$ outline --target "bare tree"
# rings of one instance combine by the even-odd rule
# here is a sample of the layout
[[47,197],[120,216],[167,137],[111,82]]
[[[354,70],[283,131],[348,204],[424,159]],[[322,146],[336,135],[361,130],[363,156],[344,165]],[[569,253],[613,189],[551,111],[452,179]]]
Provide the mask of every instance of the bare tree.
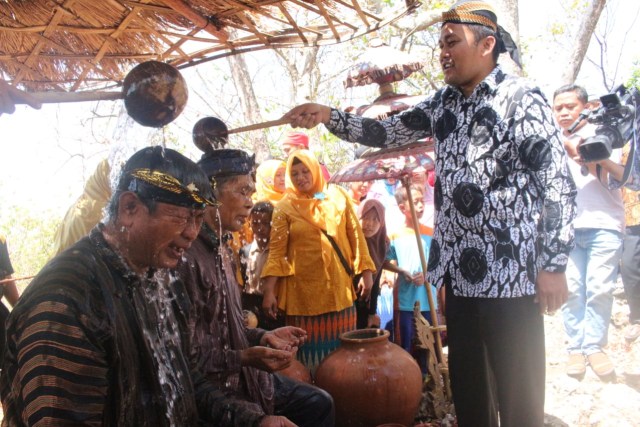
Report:
[[601,14],[606,4],[607,0],[592,0],[587,6],[577,32],[566,66],[562,74],[561,84],[570,84],[574,82],[579,72],[593,34]]
[[[228,59],[229,64],[233,81],[237,90],[242,111],[243,117],[249,120],[249,124],[262,122],[263,121],[258,101],[254,89],[250,71],[243,55],[231,55]],[[269,151],[267,142],[263,132],[249,132],[247,135],[249,145],[255,154],[259,162],[269,157]]]
[[633,17],[624,33],[623,37],[620,37],[620,42],[611,44],[609,41],[612,33],[619,25],[619,20],[615,18],[620,13],[616,7],[610,2],[606,6],[600,19],[598,26],[593,36],[595,41],[598,45],[598,54],[596,59],[587,57],[588,61],[600,70],[603,85],[608,91],[612,90],[618,81],[621,63],[623,54],[628,53],[626,47],[631,32],[635,26],[637,21],[640,16],[640,6],[637,5],[635,11],[628,5],[617,4],[624,9],[622,13],[628,14]]

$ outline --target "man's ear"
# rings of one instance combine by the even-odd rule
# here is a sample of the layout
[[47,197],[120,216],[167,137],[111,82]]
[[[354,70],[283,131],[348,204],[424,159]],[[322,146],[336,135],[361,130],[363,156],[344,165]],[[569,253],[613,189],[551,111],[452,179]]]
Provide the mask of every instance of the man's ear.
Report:
[[401,212],[401,213],[405,214],[406,208],[406,202],[405,202],[398,204],[398,207]]
[[118,219],[122,226],[130,226],[136,216],[140,211],[143,206],[143,204],[135,193],[128,191],[122,193],[119,198],[118,213]]
[[497,42],[496,38],[493,36],[486,36],[481,42],[482,51],[482,55],[492,55],[493,53],[494,48]]

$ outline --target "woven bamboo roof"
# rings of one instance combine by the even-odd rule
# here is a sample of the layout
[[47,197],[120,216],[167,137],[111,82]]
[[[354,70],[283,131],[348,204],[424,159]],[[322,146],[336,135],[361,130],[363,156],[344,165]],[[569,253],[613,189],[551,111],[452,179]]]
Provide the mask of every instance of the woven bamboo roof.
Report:
[[394,10],[387,8],[383,15],[375,13],[367,7],[365,0],[89,0],[0,0],[0,76],[12,84],[30,91],[77,92],[92,91],[120,85],[127,72],[138,63],[152,59],[167,62],[179,68],[183,68],[230,55],[269,48],[315,46],[346,41],[378,29],[418,7],[418,0],[406,0],[404,7]]

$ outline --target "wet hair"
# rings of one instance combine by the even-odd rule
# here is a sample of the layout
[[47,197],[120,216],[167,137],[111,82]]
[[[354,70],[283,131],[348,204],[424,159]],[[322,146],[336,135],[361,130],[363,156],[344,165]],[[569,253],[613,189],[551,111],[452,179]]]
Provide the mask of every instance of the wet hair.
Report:
[[[408,194],[406,188],[403,186],[401,186],[395,191],[394,196],[398,205],[400,205],[404,203],[408,200]],[[418,185],[411,185],[410,187],[410,191],[416,191],[420,192],[420,194],[424,195],[424,188]]]
[[208,199],[212,199],[212,194],[210,184],[205,173],[198,167],[196,163],[174,150],[156,146],[144,148],[135,153],[127,160],[120,173],[116,189],[110,200],[107,210],[109,222],[116,221],[119,207],[119,199],[123,192],[133,191],[152,214],[157,206],[154,193],[158,188],[151,185],[139,186],[134,190],[130,190],[130,184],[135,178],[131,175],[132,171],[139,169],[147,169],[164,173],[175,178],[184,185],[192,183],[200,190],[200,195]]
[[482,40],[487,37],[492,36],[496,41],[493,48],[492,53],[492,58],[495,64],[497,62],[500,54],[499,41],[497,33],[493,29],[483,25],[475,24],[464,24],[467,25],[474,36],[476,44],[477,44]]
[[272,203],[268,201],[260,201],[255,204],[252,208],[250,212],[250,215],[261,213],[269,214],[271,216],[273,213],[274,207]]
[[581,103],[586,104],[588,103],[588,94],[585,88],[581,86],[574,84],[568,84],[559,88],[554,92],[553,97],[554,101],[558,95],[569,92],[574,92]]

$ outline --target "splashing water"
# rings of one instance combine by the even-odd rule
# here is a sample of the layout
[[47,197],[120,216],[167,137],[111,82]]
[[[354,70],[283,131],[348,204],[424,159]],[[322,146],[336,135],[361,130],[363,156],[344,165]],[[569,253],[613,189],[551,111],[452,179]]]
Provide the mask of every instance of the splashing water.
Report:
[[158,380],[162,390],[162,397],[165,401],[167,410],[166,416],[171,426],[176,426],[175,403],[184,395],[185,391],[182,385],[183,380],[179,371],[174,369],[177,359],[176,348],[180,347],[181,339],[171,305],[174,298],[170,290],[171,284],[177,279],[171,276],[166,270],[160,270],[151,278],[146,280],[146,284],[141,287],[145,308],[137,307],[144,311],[149,322],[143,322],[143,334],[156,362]]

